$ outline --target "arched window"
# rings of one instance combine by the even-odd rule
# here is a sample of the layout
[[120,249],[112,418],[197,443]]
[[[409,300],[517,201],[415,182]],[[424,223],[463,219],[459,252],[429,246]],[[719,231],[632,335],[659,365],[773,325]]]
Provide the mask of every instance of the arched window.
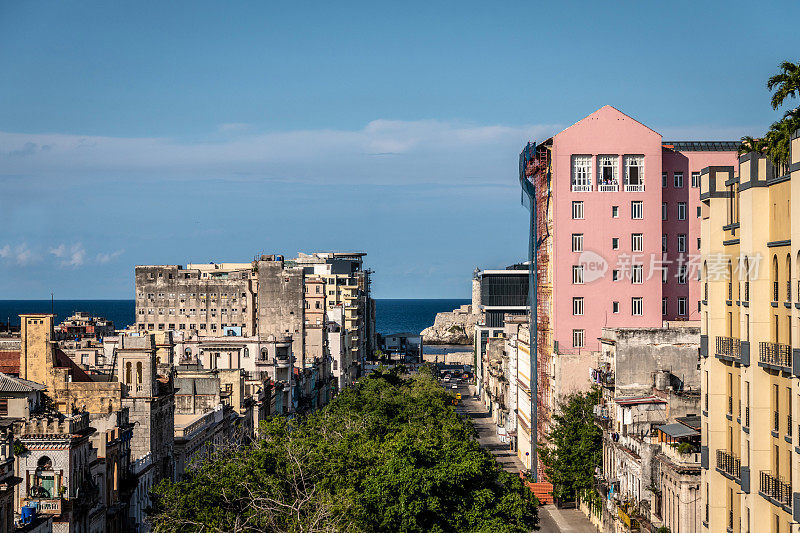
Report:
[[186,349],[185,347],[185,356],[187,359],[192,357],[192,352],[191,348],[187,347]]
[[138,361],[136,366],[137,376],[137,382],[140,386],[143,382],[143,368],[141,360],[139,363]]
[[268,358],[268,352],[267,348],[261,348],[261,360],[267,360]]
[[31,490],[31,495],[35,497],[50,498],[56,496],[56,489],[53,469],[51,459],[47,456],[41,456],[37,462],[37,466],[34,477],[34,484]]
[[773,296],[772,300],[777,303],[779,296],[779,271],[778,264],[777,255],[774,255],[773,258],[772,274],[773,290]]
[[129,385],[131,384],[132,380],[132,363],[127,361],[126,366],[125,383]]
[[243,357],[248,358],[249,356],[249,348],[245,346],[243,349]]

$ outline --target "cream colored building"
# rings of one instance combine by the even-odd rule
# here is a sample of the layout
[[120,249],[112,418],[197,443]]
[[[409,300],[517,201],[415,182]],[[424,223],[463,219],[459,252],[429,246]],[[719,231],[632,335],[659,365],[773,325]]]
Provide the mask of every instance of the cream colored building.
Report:
[[800,514],[800,448],[798,418],[791,415],[800,409],[800,387],[796,378],[800,371],[800,328],[800,297],[800,210],[800,161],[800,132],[795,132],[791,141],[791,173],[778,172],[765,157],[752,153],[740,157],[738,167],[704,168],[701,177],[702,222],[701,239],[702,265],[698,265],[703,285],[701,310],[702,464],[702,522],[706,532],[762,532],[779,533],[797,531]]

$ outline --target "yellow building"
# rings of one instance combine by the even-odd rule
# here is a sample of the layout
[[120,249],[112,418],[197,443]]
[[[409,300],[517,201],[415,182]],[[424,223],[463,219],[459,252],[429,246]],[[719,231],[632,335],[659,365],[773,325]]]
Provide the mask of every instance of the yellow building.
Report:
[[702,421],[702,521],[705,531],[742,533],[799,531],[797,523],[800,516],[800,418],[791,419],[800,409],[800,373],[800,197],[800,131],[792,135],[790,172],[782,175],[765,157],[751,152],[739,158],[739,167],[712,167],[704,169],[701,176],[702,223],[701,232],[702,264],[689,264],[690,275],[700,274],[703,283],[701,355]]

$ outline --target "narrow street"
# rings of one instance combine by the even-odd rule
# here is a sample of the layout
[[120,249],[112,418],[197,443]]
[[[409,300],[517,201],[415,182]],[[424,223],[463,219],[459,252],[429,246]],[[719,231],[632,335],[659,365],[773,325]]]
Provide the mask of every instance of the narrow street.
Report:
[[[497,436],[494,424],[488,412],[479,400],[474,399],[474,387],[470,385],[460,385],[458,390],[462,395],[462,399],[457,408],[458,412],[467,416],[471,419],[478,433],[480,444],[494,455],[503,468],[512,473],[516,474],[523,469],[523,464],[507,444],[502,443]],[[554,505],[540,506],[539,515],[539,531],[547,533],[596,533],[596,529],[578,509],[556,509]]]

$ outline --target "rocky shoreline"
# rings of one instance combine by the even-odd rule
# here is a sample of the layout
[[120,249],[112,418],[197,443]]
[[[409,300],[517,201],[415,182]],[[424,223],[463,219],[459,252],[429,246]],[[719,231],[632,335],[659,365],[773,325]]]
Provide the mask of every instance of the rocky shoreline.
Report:
[[426,345],[470,345],[474,343],[474,327],[480,318],[480,314],[474,313],[472,305],[466,304],[451,312],[437,313],[433,326],[424,329],[421,333],[423,340]]

